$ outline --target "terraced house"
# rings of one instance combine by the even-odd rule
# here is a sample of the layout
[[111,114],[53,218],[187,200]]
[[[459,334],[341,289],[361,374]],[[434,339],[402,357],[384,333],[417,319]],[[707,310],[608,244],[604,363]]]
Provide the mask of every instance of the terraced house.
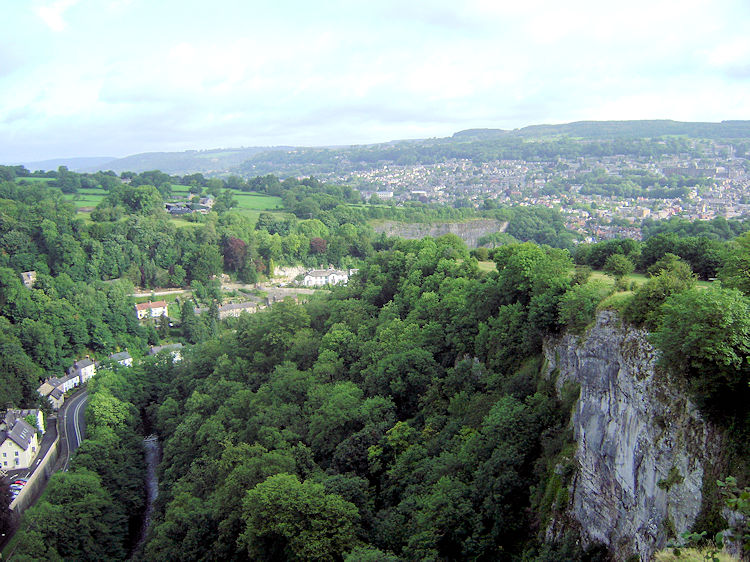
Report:
[[36,410],[7,410],[0,422],[0,467],[5,470],[21,469],[29,467],[33,461],[39,449],[39,441],[37,435],[37,428],[31,425],[27,420],[33,417],[37,427],[44,428],[42,411]]

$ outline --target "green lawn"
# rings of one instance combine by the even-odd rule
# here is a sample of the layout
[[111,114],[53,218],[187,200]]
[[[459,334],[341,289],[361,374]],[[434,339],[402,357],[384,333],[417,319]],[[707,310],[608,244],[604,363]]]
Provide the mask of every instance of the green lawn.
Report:
[[94,207],[100,203],[107,195],[107,190],[92,188],[94,189],[79,189],[77,193],[68,194],[64,194],[65,199],[72,202],[77,208],[84,207]]
[[493,271],[496,269],[496,265],[494,261],[479,261],[478,264],[479,270],[484,272],[488,272]]
[[26,181],[30,183],[39,183],[43,182],[46,183],[52,182],[55,178],[33,177],[20,177],[15,179],[17,182]]
[[237,209],[242,210],[255,210],[260,211],[275,210],[279,210],[283,208],[283,201],[280,197],[250,192],[244,192],[233,190],[233,197],[238,201]]
[[[646,275],[638,273],[631,273],[625,277],[628,287],[634,282],[639,286],[643,285],[649,278]],[[601,280],[610,285],[614,285],[614,279],[602,271],[594,270],[591,274],[590,280]],[[695,284],[699,287],[704,288],[711,286],[712,282],[708,281],[698,280]]]
[[[233,190],[233,194],[239,204],[233,210],[255,222],[261,212],[271,212],[283,210],[283,200],[279,197],[256,193]],[[80,189],[77,193],[64,195],[65,199],[71,202],[77,209],[97,206],[106,196],[107,192],[102,189]],[[199,226],[203,223],[189,221],[183,217],[172,217],[171,219],[178,228],[193,227]],[[174,195],[184,195],[188,193],[189,186],[181,185],[173,185],[172,191]],[[51,178],[31,178],[36,180],[49,181]],[[91,213],[82,213],[78,212],[87,219]]]
[[177,194],[185,194],[189,193],[190,186],[178,184],[171,184],[171,188],[172,193]]
[[[595,270],[591,272],[590,280],[595,280],[602,281],[610,285],[614,285],[614,278],[599,270]],[[627,285],[630,286],[634,281],[639,286],[645,283],[648,278],[644,274],[632,273],[625,276]]]

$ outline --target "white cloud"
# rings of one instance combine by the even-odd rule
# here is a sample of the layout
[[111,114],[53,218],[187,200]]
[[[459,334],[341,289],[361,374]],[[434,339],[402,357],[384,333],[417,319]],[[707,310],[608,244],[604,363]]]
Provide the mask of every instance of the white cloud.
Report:
[[64,18],[65,12],[80,2],[80,0],[56,0],[52,2],[45,2],[37,1],[33,7],[34,11],[52,31],[60,32],[66,29],[67,24]]
[[[434,0],[314,3],[283,0],[267,3],[226,0],[185,6],[184,0],[34,0],[10,3],[6,19],[18,22],[0,41],[0,154],[18,153],[34,146],[30,160],[70,151],[75,141],[81,154],[99,152],[105,137],[112,153],[179,147],[194,148],[240,144],[344,143],[447,134],[469,126],[507,127],[582,119],[661,118],[700,119],[749,117],[745,91],[750,73],[750,43],[746,36],[750,15],[747,0],[634,0],[614,5],[595,0],[505,2],[494,0]],[[35,25],[63,33],[28,33]]]

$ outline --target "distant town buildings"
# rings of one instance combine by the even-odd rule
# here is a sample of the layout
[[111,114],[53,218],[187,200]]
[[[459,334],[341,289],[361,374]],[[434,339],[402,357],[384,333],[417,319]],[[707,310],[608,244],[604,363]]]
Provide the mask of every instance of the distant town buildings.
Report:
[[[708,220],[718,217],[730,218],[750,215],[750,169],[747,158],[735,157],[732,149],[720,143],[712,143],[690,153],[655,155],[627,155],[563,157],[557,156],[536,160],[499,160],[478,162],[468,159],[448,159],[432,164],[399,165],[384,163],[364,169],[348,169],[344,172],[321,173],[320,179],[357,187],[365,200],[376,194],[382,199],[388,199],[397,205],[416,200],[433,203],[453,204],[458,201],[479,208],[486,208],[488,200],[493,206],[543,206],[559,210],[569,229],[578,233],[581,240],[592,241],[620,237],[641,239],[640,223],[644,219],[666,219],[676,216],[691,220]],[[673,197],[617,195],[617,189],[609,193],[600,189],[597,194],[581,183],[587,174],[599,174],[603,177],[622,178],[630,174],[655,176],[662,185],[681,185],[685,178],[694,179],[705,178],[698,189],[692,187],[686,196]]]

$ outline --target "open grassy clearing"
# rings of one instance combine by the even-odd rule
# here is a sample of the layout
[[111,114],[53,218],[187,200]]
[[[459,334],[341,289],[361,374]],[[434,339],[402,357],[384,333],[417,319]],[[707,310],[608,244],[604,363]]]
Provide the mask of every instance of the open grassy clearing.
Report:
[[30,183],[48,183],[53,181],[57,178],[35,177],[20,177],[15,179],[19,184],[22,180]]
[[[666,549],[655,553],[653,560],[656,562],[702,562],[713,559],[706,556],[715,550],[711,547],[704,547],[699,549],[695,548],[682,548],[679,556],[675,555],[673,549]],[[732,556],[722,550],[716,554],[719,562],[727,562],[738,561],[739,559]]]
[[279,210],[283,208],[283,201],[280,197],[251,192],[244,192],[232,190],[233,195],[238,204],[237,209],[254,210]]
[[[614,285],[614,278],[599,270],[595,270],[591,272],[590,280],[597,281],[601,281],[609,285]],[[644,274],[633,273],[625,276],[626,283],[629,287],[634,281],[639,286],[645,283],[648,279]]]
[[77,208],[84,207],[94,207],[100,203],[107,195],[107,191],[102,189],[88,188],[90,189],[79,189],[77,193],[64,194],[65,199],[72,202]]
[[[649,279],[645,274],[637,273],[633,273],[625,276],[627,286],[630,286],[634,281],[638,287],[642,285]],[[592,271],[590,279],[602,281],[610,285],[614,285],[614,279],[610,276],[603,272],[598,270]],[[711,286],[711,282],[709,281],[697,280],[696,285],[699,287],[705,288]]]

